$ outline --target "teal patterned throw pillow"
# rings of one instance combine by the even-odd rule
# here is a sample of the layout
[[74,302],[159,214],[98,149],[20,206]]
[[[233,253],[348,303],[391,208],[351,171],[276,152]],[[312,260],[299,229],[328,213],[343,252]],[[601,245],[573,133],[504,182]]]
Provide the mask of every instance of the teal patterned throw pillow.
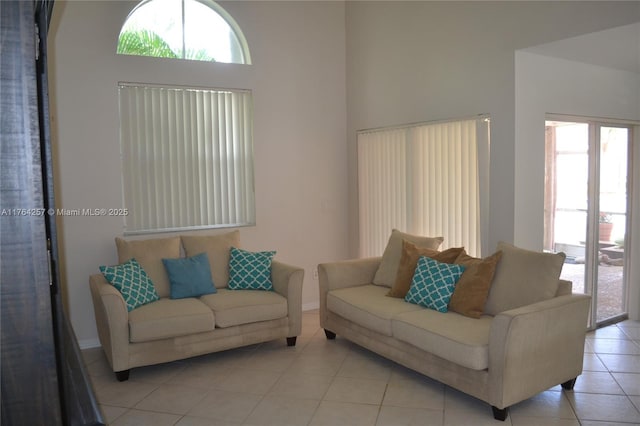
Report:
[[448,305],[457,283],[465,269],[463,265],[442,263],[428,257],[422,256],[419,260],[417,265],[410,289],[405,297],[405,301],[444,313],[448,311]]
[[228,288],[232,290],[241,290],[245,289],[256,290],[273,290],[271,278],[271,263],[276,251],[255,252],[251,252],[233,247],[232,246],[230,251],[229,272],[229,281]]
[[122,295],[126,303],[128,312],[136,308],[145,304],[158,300],[159,297],[152,282],[142,267],[134,258],[124,263],[116,266],[100,266],[100,270],[106,280],[116,288]]

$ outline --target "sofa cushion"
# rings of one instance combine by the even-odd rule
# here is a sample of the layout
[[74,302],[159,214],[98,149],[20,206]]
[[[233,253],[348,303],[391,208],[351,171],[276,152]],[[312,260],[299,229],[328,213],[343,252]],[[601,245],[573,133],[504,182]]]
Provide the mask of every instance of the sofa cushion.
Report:
[[274,251],[252,252],[232,247],[230,252],[229,271],[229,282],[228,286],[230,290],[264,290],[269,291],[273,290],[271,278],[271,267],[272,259],[276,252]]
[[159,297],[152,282],[144,270],[135,259],[132,259],[122,264],[115,266],[100,266],[100,270],[107,281],[117,289],[122,295],[127,307],[127,311],[131,311],[142,305],[158,300]]
[[408,303],[401,299],[386,297],[387,288],[374,285],[365,285],[329,291],[327,298],[327,309],[361,326],[388,336],[392,336],[391,325],[391,318],[400,313],[425,309],[420,306]]
[[456,364],[476,370],[482,370],[488,368],[489,358],[489,336],[492,317],[484,316],[479,319],[474,319],[452,312],[442,313],[432,310],[424,309],[419,311],[407,312],[396,315],[391,322],[393,337],[399,340],[410,344]]
[[205,252],[208,256],[211,269],[211,273],[215,288],[222,288],[227,287],[229,279],[229,267],[230,251],[231,247],[240,247],[240,232],[237,230],[225,233],[214,235],[203,235],[181,236],[182,244],[184,248],[186,256],[193,256],[197,254]]
[[457,282],[464,271],[464,266],[439,262],[431,258],[422,256],[420,257],[410,289],[405,298],[405,301],[444,313],[448,311],[448,304]]
[[213,330],[215,326],[214,315],[211,309],[197,299],[192,298],[180,299],[173,299],[163,298],[155,302],[140,307],[130,312],[129,317],[130,341],[135,343],[155,340],[209,331]]
[[426,256],[438,261],[446,263],[454,263],[458,256],[464,251],[464,247],[452,248],[442,251],[438,251],[433,249],[417,247],[416,245],[404,239],[402,245],[402,253],[395,281],[392,287],[386,295],[393,297],[404,298],[409,290],[414,276],[418,261],[421,256]]
[[499,251],[483,259],[472,257],[463,252],[458,257],[454,263],[465,266],[465,270],[457,284],[449,304],[449,309],[460,314],[473,318],[478,318],[483,314],[484,308],[497,265],[503,253]]
[[501,241],[498,245],[497,250],[502,251],[502,257],[497,266],[484,310],[488,315],[495,315],[508,310],[546,300],[555,296],[558,288],[560,275],[565,258],[565,253],[546,253],[526,250]]
[[407,240],[419,247],[428,248],[436,250],[442,243],[444,237],[426,237],[413,235],[402,232],[394,228],[383,253],[381,261],[373,280],[373,284],[386,286],[391,288],[395,282],[402,253],[402,241]]
[[287,299],[275,292],[258,290],[239,290],[219,289],[216,294],[202,296],[199,300],[206,304],[215,314],[216,326],[221,328],[257,322],[277,319],[287,317],[288,311]]
[[190,257],[175,259],[162,259],[170,281],[170,299],[176,299],[192,297],[198,297],[207,294],[211,294],[217,292],[212,282],[210,266],[206,252]]
[[179,258],[181,254],[180,251],[180,237],[159,238],[140,240],[126,240],[122,238],[116,237],[116,241],[119,263],[124,263],[134,257],[146,272],[153,283],[157,292],[160,297],[169,297],[170,291],[170,287],[168,277],[164,266],[162,262],[162,258]]

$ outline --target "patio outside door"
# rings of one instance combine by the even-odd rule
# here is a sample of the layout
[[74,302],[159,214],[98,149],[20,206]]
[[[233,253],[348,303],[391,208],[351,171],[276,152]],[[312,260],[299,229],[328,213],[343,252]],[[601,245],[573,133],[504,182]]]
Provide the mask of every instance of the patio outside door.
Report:
[[627,274],[628,256],[624,248],[629,245],[627,230],[630,206],[628,190],[631,126],[583,120],[562,121],[550,118],[546,123],[545,144],[545,224],[544,249],[554,252],[564,251],[567,255],[561,278],[573,281],[573,291],[592,295],[592,312],[589,326],[593,328],[626,318]]

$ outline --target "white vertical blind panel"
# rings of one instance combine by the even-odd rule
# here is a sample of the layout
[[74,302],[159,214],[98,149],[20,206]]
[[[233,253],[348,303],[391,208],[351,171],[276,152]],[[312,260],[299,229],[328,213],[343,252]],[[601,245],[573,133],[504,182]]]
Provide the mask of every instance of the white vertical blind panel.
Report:
[[359,214],[360,222],[360,256],[380,255],[386,245],[392,228],[396,228],[413,234],[444,237],[443,248],[464,246],[469,254],[480,256],[480,198],[479,193],[477,127],[479,120],[474,119],[441,123],[414,125],[403,128],[386,129],[358,133]]
[[364,257],[381,255],[386,245],[391,228],[406,229],[406,206],[407,202],[406,183],[406,129],[358,134],[359,209],[360,225],[360,255]]
[[126,220],[126,233],[132,233],[220,226],[235,226],[255,223],[253,175],[252,120],[251,93],[246,91],[236,91],[128,85],[122,84],[120,90],[121,136],[124,202],[130,213]]
[[418,234],[444,237],[443,248],[464,246],[468,253],[480,255],[479,201],[478,171],[476,132],[476,120],[461,121],[419,126],[412,129],[411,145],[415,155],[410,156],[413,162],[415,191],[411,194],[413,205],[410,231]]

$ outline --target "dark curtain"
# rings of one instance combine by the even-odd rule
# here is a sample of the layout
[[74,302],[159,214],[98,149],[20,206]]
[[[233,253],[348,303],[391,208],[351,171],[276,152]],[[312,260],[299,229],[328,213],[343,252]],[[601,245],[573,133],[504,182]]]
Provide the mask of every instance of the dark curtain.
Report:
[[47,71],[47,33],[53,7],[53,0],[1,0],[0,6],[0,277],[1,353],[0,357],[1,393],[1,424],[9,426],[38,425],[104,425],[75,337],[61,305],[57,262],[58,256],[55,216],[47,213],[48,209],[55,208],[50,134]]

